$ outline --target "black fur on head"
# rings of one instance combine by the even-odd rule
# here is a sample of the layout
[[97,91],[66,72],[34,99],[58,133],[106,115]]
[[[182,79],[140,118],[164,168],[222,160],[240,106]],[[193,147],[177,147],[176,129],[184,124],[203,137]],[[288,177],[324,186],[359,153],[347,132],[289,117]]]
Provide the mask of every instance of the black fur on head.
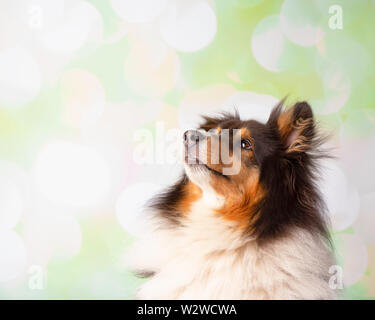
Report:
[[267,195],[259,205],[258,218],[254,224],[258,239],[269,239],[283,234],[294,226],[320,234],[329,241],[328,222],[326,215],[326,208],[316,184],[319,172],[318,159],[330,157],[329,153],[321,149],[322,144],[326,141],[327,137],[318,133],[312,110],[307,102],[296,103],[292,108],[285,110],[282,101],[272,112],[266,125],[268,131],[274,144],[273,152],[264,158],[261,166],[260,183],[266,187]]

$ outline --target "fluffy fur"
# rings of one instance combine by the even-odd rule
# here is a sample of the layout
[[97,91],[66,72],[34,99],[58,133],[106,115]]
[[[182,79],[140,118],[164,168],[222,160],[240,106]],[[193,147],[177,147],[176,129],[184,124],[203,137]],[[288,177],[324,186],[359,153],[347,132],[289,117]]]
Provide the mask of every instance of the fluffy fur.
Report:
[[[150,202],[151,218],[144,239],[139,240],[129,253],[129,266],[138,273],[151,277],[139,290],[136,296],[141,299],[333,299],[337,295],[329,287],[329,268],[334,262],[325,215],[325,206],[315,185],[316,160],[325,155],[319,150],[322,140],[317,133],[311,107],[305,102],[301,102],[286,110],[281,103],[274,108],[267,123],[263,124],[252,120],[241,121],[238,115],[225,115],[215,118],[206,118],[200,129],[207,130],[215,129],[219,138],[222,129],[241,129],[241,139],[251,142],[251,147],[241,151],[241,157],[233,160],[240,163],[240,173],[227,177],[223,173],[224,163],[201,162],[202,154],[196,156],[198,164],[190,164],[185,160],[185,173],[181,180]],[[200,142],[194,139],[193,143],[185,140],[188,155]],[[203,155],[210,160],[210,150],[206,148]],[[209,144],[215,138],[209,135],[204,141]],[[233,154],[233,144],[228,150]]]

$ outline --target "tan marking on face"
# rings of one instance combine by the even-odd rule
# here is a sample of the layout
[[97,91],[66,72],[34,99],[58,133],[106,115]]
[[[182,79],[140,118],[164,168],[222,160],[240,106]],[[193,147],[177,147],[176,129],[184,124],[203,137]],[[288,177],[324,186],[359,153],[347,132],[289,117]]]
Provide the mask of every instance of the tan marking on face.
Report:
[[[221,208],[216,211],[222,218],[233,222],[237,222],[239,228],[251,230],[251,226],[257,217],[257,206],[264,197],[266,193],[263,188],[259,183],[259,176],[260,174],[258,166],[247,165],[254,157],[254,153],[250,150],[241,150],[240,159],[231,158],[235,161],[241,161],[240,168],[240,172],[227,178],[212,173],[210,176],[210,185],[217,194],[225,199],[225,203]],[[211,150],[212,140],[218,137],[207,137],[207,166],[217,172],[222,173],[224,167],[230,167],[234,164],[229,165],[221,163],[220,155],[218,163],[212,163],[212,159],[211,151],[221,155],[221,143],[217,143],[213,146],[220,150]],[[248,139],[254,144],[249,128],[243,127],[237,133],[237,139]],[[233,157],[233,152],[229,152],[230,156]],[[187,201],[190,207],[192,201]],[[222,131],[218,126],[217,131]]]
[[[207,138],[207,161],[206,165],[210,168],[221,173],[225,167],[231,167],[232,165],[231,163],[227,164],[222,161],[222,147],[221,139],[217,136],[215,137],[211,136]],[[232,157],[233,153],[230,149],[229,152],[229,157]],[[214,138],[214,143],[213,141]]]
[[257,218],[257,206],[264,197],[266,193],[264,189],[259,182],[259,172],[256,168],[248,172],[246,177],[243,178],[241,182],[233,181],[232,185],[224,183],[218,184],[211,183],[217,193],[224,196],[226,200],[224,205],[216,212],[226,220],[237,222],[240,229],[247,229],[251,230],[251,227],[255,222]]
[[244,127],[240,129],[241,138],[249,138],[251,137],[250,130],[248,128]]
[[[221,156],[222,154],[222,145],[220,140],[216,140],[214,144],[212,143],[212,139],[217,139],[217,137],[207,137],[207,166],[214,170],[219,172],[223,172],[223,168],[229,168],[233,166],[235,161],[241,161],[241,159],[235,159],[234,156],[233,150],[229,150],[224,152],[227,153],[227,151],[229,156],[234,161],[230,163],[223,163]],[[244,138],[249,139],[254,145],[254,141],[251,137],[250,131],[247,127],[243,127],[236,132],[237,137],[234,139]],[[246,156],[253,157],[253,152],[246,152]],[[222,129],[218,126],[217,131],[221,132]]]

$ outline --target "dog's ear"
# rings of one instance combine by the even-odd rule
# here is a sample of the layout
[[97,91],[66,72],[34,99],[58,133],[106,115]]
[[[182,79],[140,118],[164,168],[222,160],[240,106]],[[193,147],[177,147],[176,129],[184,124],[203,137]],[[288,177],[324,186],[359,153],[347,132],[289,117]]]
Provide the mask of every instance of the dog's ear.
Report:
[[278,129],[281,141],[284,146],[287,153],[294,152],[304,152],[309,151],[314,142],[315,134],[315,126],[313,114],[311,107],[307,102],[298,102],[292,107],[286,110],[282,102],[274,108],[267,123],[268,125],[276,127]]

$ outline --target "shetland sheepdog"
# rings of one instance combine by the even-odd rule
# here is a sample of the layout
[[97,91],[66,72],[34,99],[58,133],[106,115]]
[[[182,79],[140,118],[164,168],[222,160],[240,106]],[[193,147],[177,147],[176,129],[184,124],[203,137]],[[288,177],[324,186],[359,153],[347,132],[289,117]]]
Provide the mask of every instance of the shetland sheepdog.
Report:
[[[184,174],[178,182],[149,202],[151,212],[148,230],[129,252],[130,267],[138,273],[150,277],[138,290],[137,298],[142,299],[335,299],[337,294],[329,286],[329,268],[335,264],[329,232],[325,206],[316,184],[318,159],[327,155],[321,150],[323,139],[318,132],[311,107],[307,102],[299,102],[287,109],[281,101],[272,111],[267,122],[263,123],[253,120],[241,120],[238,114],[221,114],[216,117],[203,117],[204,121],[198,130],[188,130],[183,136],[185,148]],[[213,143],[222,140],[223,131],[230,133],[226,148],[222,143]],[[231,163],[222,161],[221,156],[225,147],[231,158]],[[225,174],[228,164],[237,166],[237,172],[230,174]],[[214,154],[220,154],[217,160],[213,162]],[[239,146],[240,153],[234,152],[235,146]]]

